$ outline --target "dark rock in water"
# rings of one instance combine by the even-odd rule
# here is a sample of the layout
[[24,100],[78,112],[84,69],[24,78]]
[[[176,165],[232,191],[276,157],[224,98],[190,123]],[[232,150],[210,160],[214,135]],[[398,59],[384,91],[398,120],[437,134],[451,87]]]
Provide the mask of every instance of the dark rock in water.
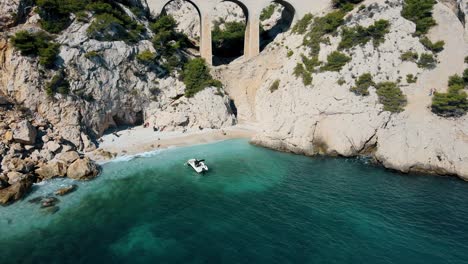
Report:
[[6,205],[12,202],[19,200],[27,194],[30,190],[32,186],[33,182],[28,178],[26,178],[4,189],[0,189],[0,204],[5,205]]
[[29,203],[38,204],[45,198],[41,196],[28,200]]
[[61,209],[57,206],[51,206],[49,207],[43,208],[42,212],[43,211],[45,213],[51,214],[55,214],[56,212],[60,210]]
[[77,189],[77,185],[72,185],[56,190],[55,195],[63,196],[75,191]]
[[48,197],[44,199],[41,202],[41,208],[53,207],[54,206],[59,202],[59,199],[58,199],[54,197]]

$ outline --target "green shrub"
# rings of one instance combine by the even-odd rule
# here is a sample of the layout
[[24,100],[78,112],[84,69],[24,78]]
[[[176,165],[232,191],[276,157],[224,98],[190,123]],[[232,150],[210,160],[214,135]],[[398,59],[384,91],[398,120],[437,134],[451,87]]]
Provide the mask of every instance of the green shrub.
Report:
[[429,53],[422,53],[417,63],[419,68],[432,69],[436,67],[437,62],[433,55]]
[[327,56],[327,64],[322,67],[321,70],[324,71],[340,71],[344,65],[351,61],[351,58],[344,54],[337,51],[333,52]]
[[455,86],[459,86],[464,87],[465,85],[465,81],[463,77],[461,77],[457,74],[454,75],[449,77],[448,84],[449,87]]
[[66,77],[63,71],[59,71],[46,86],[45,90],[48,96],[52,96],[56,94],[57,92],[65,95],[69,94],[69,83],[66,79]]
[[396,83],[392,82],[383,82],[376,85],[377,90],[377,94],[379,98],[379,102],[384,105],[384,111],[388,111],[394,113],[402,112],[407,103],[406,96],[402,92]]
[[294,55],[294,51],[290,50],[287,52],[287,56],[288,58]]
[[145,64],[149,64],[153,63],[156,58],[156,54],[152,52],[149,50],[145,50],[138,54],[137,55],[136,57],[138,61]]
[[184,83],[186,87],[185,92],[185,97],[193,97],[197,93],[208,87],[213,86],[218,88],[222,87],[222,82],[213,79],[209,71],[209,69],[204,60],[205,59],[197,58],[189,61],[184,65],[184,69],[181,76]]
[[400,58],[401,58],[402,61],[408,61],[415,62],[417,61],[419,57],[418,53],[410,51],[406,51],[408,52],[403,53]]
[[11,39],[13,46],[20,51],[23,56],[39,56],[39,63],[47,68],[52,68],[57,57],[59,52],[60,45],[52,41],[52,37],[50,37],[46,32],[40,31],[35,33],[31,33],[27,31],[18,31]]
[[369,90],[368,92],[369,87],[374,86],[375,86],[372,76],[370,73],[365,73],[358,77],[358,79],[356,82],[356,86],[353,87],[349,90],[352,92],[356,94],[357,95],[365,96],[369,95]]
[[406,80],[408,84],[411,83],[416,83],[418,78],[416,77],[412,74],[407,74],[406,76]]
[[378,20],[372,25],[366,28],[358,25],[358,26],[350,28],[344,28],[342,32],[342,39],[339,45],[338,49],[349,49],[358,45],[364,45],[372,39],[375,47],[379,45],[384,41],[385,34],[389,32],[390,23],[386,20]]
[[341,86],[347,82],[343,79],[345,78],[340,78],[339,80],[338,78],[337,84]]
[[438,41],[435,43],[434,43],[426,37],[422,37],[420,40],[421,44],[431,51],[437,53],[441,52],[444,48],[445,42],[443,41]]
[[338,8],[343,9],[347,11],[348,11],[352,10],[354,5],[362,2],[364,0],[333,0],[332,3],[334,8]]
[[463,79],[466,87],[468,84],[468,69],[465,69],[463,73]]
[[446,93],[440,93],[436,92],[432,99],[432,107],[431,105],[432,112],[438,115],[446,117],[456,117],[463,116],[468,110],[468,105],[467,94],[464,90],[464,88],[467,84],[463,78],[457,75],[449,77],[448,85],[448,89]]
[[274,13],[276,8],[276,4],[270,4],[269,6],[263,9],[260,15],[260,20],[263,21],[270,19]]
[[302,63],[298,63],[295,68],[293,73],[297,78],[301,77],[305,86],[307,86],[311,85],[313,80],[312,75],[312,74],[305,69],[303,64]]
[[89,59],[93,59],[101,56],[101,54],[99,52],[95,51],[89,51],[91,52],[87,52],[85,55],[85,58]]
[[129,38],[128,34],[124,26],[124,22],[112,15],[112,14],[105,13],[97,15],[87,30],[88,37],[101,41],[116,41]]
[[468,56],[466,56],[464,60],[465,64],[468,64]]
[[415,35],[421,35],[426,34],[430,28],[436,25],[436,21],[432,17],[433,6],[437,3],[435,0],[404,0],[404,4],[401,13],[403,17],[415,23],[416,24],[416,28]]
[[306,33],[313,19],[313,15],[309,13],[308,13],[296,23],[292,30],[293,33],[302,35]]
[[243,51],[245,34],[246,27],[245,23],[241,22],[228,22],[224,23],[224,30],[220,26],[223,21],[219,20],[215,22],[214,28],[212,32],[213,54],[217,56],[228,57],[233,57],[237,56],[242,55]]
[[280,80],[279,79],[275,80],[271,85],[269,89],[271,91],[269,92],[273,92],[277,90],[278,90],[280,84]]

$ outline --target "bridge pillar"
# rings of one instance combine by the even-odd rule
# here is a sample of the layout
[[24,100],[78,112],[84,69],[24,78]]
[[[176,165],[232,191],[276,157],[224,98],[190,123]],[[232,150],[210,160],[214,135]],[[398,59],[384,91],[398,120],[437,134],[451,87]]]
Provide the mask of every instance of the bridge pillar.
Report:
[[260,53],[260,22],[259,15],[255,13],[250,13],[248,19],[246,29],[245,37],[244,52],[244,56],[247,60],[256,56]]
[[212,63],[212,32],[211,25],[212,21],[211,14],[209,13],[204,13],[202,14],[201,15],[201,28],[200,49],[200,53],[201,57],[205,59],[205,60],[210,66]]

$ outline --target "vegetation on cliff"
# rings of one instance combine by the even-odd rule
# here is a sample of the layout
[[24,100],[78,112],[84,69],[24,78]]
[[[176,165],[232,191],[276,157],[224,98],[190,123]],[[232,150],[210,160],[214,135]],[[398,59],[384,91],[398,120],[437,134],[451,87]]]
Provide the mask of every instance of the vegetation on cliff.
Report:
[[436,22],[432,16],[432,11],[434,6],[437,2],[434,0],[405,0],[401,14],[403,17],[415,23],[416,27],[415,35],[423,35],[427,33],[431,27],[435,26]]
[[18,31],[11,39],[13,46],[20,51],[23,56],[28,56],[39,57],[39,63],[47,68],[52,68],[59,52],[60,45],[54,42],[52,37],[46,33],[42,31],[37,32],[33,33],[22,30],[24,31]]
[[396,83],[392,82],[381,82],[376,85],[379,101],[383,106],[384,111],[388,111],[394,113],[398,113],[403,111],[407,103],[406,97]]
[[446,117],[456,117],[463,116],[468,110],[468,103],[467,94],[464,88],[468,86],[468,69],[464,71],[463,77],[456,75],[450,77],[448,83],[448,89],[446,93],[442,93],[436,92],[433,97],[432,102],[432,112],[438,115]]
[[193,97],[197,93],[208,87],[214,87],[221,88],[223,84],[219,81],[214,79],[213,78],[210,73],[209,68],[206,64],[205,60],[201,58],[196,58],[188,61],[185,65],[181,76],[184,83],[186,87],[185,92],[185,97]]
[[[215,22],[213,32],[212,30],[213,53],[214,55],[224,57],[233,57],[242,55],[243,51],[245,34],[246,27],[245,23],[241,22],[227,22],[223,24],[222,19]],[[220,28],[222,23],[224,26],[224,28]]]
[[382,19],[377,21],[372,25],[367,28],[359,25],[352,28],[344,27],[342,31],[342,39],[339,45],[338,49],[349,49],[354,47],[358,45],[364,45],[372,39],[374,46],[377,46],[384,42],[384,36],[389,32],[390,22]]
[[365,73],[358,77],[355,84],[357,86],[352,87],[350,90],[351,91],[357,95],[364,96],[370,95],[368,90],[371,86],[375,86],[372,76],[370,73]]

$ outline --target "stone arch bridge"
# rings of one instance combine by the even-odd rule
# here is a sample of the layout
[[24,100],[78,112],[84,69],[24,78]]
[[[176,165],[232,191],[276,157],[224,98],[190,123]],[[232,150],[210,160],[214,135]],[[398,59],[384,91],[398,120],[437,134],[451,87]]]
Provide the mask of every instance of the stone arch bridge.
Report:
[[[279,3],[294,12],[294,20],[297,20],[307,13],[311,11],[313,4],[313,0],[185,0],[193,5],[199,13],[201,25],[200,52],[201,56],[209,63],[212,64],[212,48],[211,27],[216,5],[217,5],[223,2],[233,2],[241,7],[247,20],[245,36],[244,55],[247,59],[254,57],[260,53],[260,15],[262,10],[273,2]],[[154,14],[159,14],[164,10],[165,6],[175,0],[146,0],[149,10]]]

